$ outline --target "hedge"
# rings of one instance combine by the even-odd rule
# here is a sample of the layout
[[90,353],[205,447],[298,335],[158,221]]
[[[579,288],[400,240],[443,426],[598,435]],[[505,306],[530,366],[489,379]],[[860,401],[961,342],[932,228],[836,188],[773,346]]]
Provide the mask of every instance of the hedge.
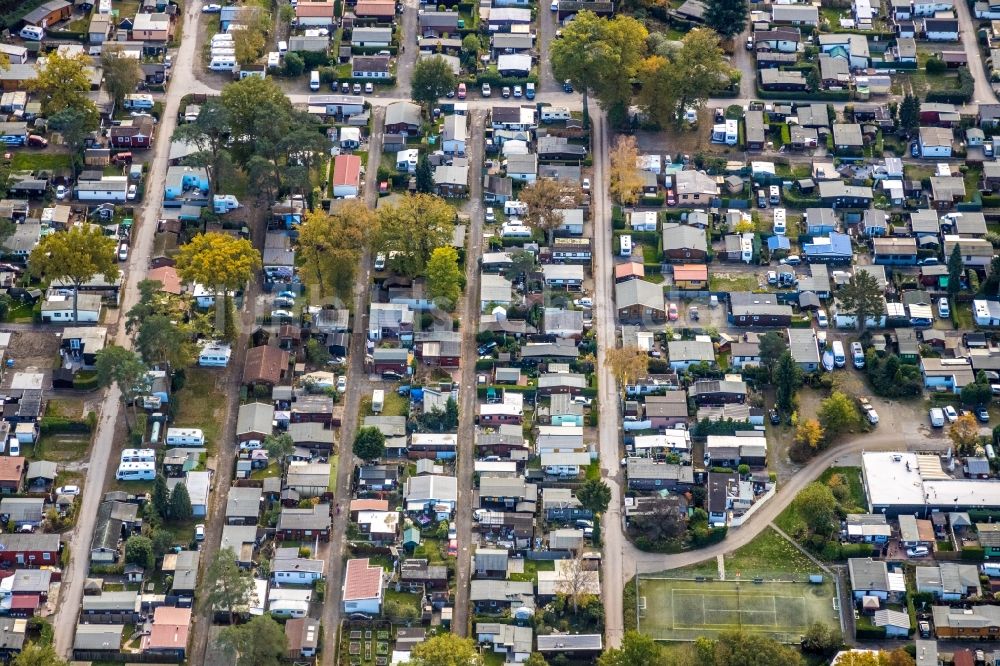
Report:
[[969,102],[972,98],[974,90],[974,81],[972,76],[967,67],[959,67],[958,72],[959,88],[951,90],[934,90],[928,91],[926,98],[926,102],[941,103],[964,104]]
[[526,77],[503,77],[498,73],[487,72],[477,74],[475,78],[475,85],[481,87],[483,83],[488,83],[492,87],[497,87],[523,85],[527,82],[534,83],[537,87],[539,78],[537,74],[533,74]]
[[827,101],[847,101],[851,99],[852,95],[850,91],[817,91],[813,92],[775,91],[770,91],[762,89],[758,83],[757,88],[757,96],[763,99],[782,100],[804,100]]
[[983,561],[985,558],[985,552],[983,548],[979,547],[963,547],[960,554],[962,560],[969,561]]
[[39,425],[41,434],[66,433],[90,433],[92,428],[88,422],[79,420],[60,417],[47,416],[43,416],[40,421]]

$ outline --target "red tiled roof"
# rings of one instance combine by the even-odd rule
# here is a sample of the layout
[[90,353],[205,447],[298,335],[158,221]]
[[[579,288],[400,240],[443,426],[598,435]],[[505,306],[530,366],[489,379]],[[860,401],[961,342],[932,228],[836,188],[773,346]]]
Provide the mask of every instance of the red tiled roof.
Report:
[[388,500],[380,499],[355,499],[351,501],[349,511],[359,511],[371,510],[375,511],[387,511],[389,508],[389,504]]
[[149,271],[147,277],[149,280],[158,281],[163,285],[161,291],[175,295],[181,293],[181,281],[176,269],[172,266],[163,266]]
[[21,456],[4,456],[0,458],[0,482],[19,482],[25,470],[25,458]]
[[348,560],[345,575],[345,585],[343,597],[345,601],[354,600],[371,599],[379,596],[383,578],[383,569],[379,566],[370,566],[368,558]]
[[10,607],[13,610],[35,610],[41,605],[40,596],[36,594],[18,594],[12,595]]
[[282,372],[288,368],[289,353],[276,347],[264,345],[250,349],[247,353],[243,379],[244,384],[257,383],[268,383],[273,384],[281,380]]
[[348,185],[359,186],[360,182],[360,172],[361,164],[360,157],[356,155],[340,155],[335,158],[333,182],[334,187],[341,185]]

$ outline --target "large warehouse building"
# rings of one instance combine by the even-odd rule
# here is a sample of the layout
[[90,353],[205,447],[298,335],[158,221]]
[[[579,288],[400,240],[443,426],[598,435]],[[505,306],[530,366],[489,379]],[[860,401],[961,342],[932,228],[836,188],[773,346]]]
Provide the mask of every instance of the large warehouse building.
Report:
[[980,508],[989,509],[1000,509],[1000,482],[974,479],[955,479],[945,473],[939,455],[902,452],[867,452],[863,454],[862,472],[870,512],[889,515],[928,513],[935,511],[961,511]]

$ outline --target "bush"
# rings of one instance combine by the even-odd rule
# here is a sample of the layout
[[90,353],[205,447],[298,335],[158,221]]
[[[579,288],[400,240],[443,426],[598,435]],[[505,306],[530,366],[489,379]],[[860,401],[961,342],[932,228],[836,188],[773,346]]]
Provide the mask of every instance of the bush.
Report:
[[87,433],[91,432],[92,428],[90,420],[84,421],[59,417],[44,416],[40,421],[40,433],[44,435],[56,433]]
[[83,391],[92,391],[99,388],[99,382],[96,373],[88,372],[80,372],[75,375],[73,379],[73,386],[74,390]]
[[946,63],[938,57],[933,57],[928,59],[926,66],[926,70],[927,74],[939,74],[944,73],[947,69]]
[[985,552],[983,548],[979,547],[964,547],[961,551],[961,559],[967,561],[983,561],[985,558]]

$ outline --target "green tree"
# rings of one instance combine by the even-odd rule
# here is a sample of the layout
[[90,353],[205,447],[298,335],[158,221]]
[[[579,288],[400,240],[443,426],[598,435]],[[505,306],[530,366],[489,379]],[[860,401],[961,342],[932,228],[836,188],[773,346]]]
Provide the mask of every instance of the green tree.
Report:
[[574,20],[564,28],[562,38],[552,42],[549,47],[552,70],[558,80],[569,80],[574,88],[582,92],[584,109],[587,108],[588,94],[592,92],[604,108],[625,108],[632,96],[631,81],[635,76],[646,50],[647,30],[640,22],[630,16],[618,15],[611,19],[600,17],[589,11],[579,11]]
[[363,460],[377,460],[383,456],[385,448],[385,436],[378,428],[371,426],[367,426],[359,429],[356,435],[353,446],[353,451],[355,455]]
[[177,522],[184,522],[188,521],[192,518],[193,512],[189,493],[187,489],[186,484],[182,482],[175,485],[170,496],[170,519]]
[[165,476],[159,473],[155,478],[152,496],[152,507],[157,516],[162,520],[169,518],[170,502],[170,493],[167,485]]
[[412,70],[411,83],[411,99],[429,109],[436,103],[438,99],[455,89],[457,85],[457,79],[450,65],[443,57],[435,56],[419,57]]
[[456,633],[440,633],[417,645],[413,648],[408,666],[483,666],[483,661],[472,639],[459,637]]
[[883,291],[874,275],[867,271],[861,270],[855,270],[846,285],[841,288],[838,294],[841,305],[840,311],[846,314],[854,315],[861,330],[865,329],[869,318],[878,319],[879,315],[885,314],[885,303]]
[[243,80],[226,85],[221,91],[221,103],[226,109],[231,138],[228,149],[233,153],[235,162],[244,163],[256,154],[273,163],[277,160],[282,139],[296,126],[306,122],[294,109],[284,92],[272,78],[247,77]]
[[269,459],[277,461],[279,465],[283,465],[285,459],[295,451],[294,439],[287,433],[271,434],[265,437],[263,446],[267,453]]
[[451,205],[439,197],[425,194],[405,195],[394,204],[378,207],[378,248],[387,254],[395,252],[389,262],[395,271],[408,277],[415,277],[424,273],[427,263],[434,249],[451,244],[455,221],[455,212]]
[[527,659],[523,662],[523,666],[548,666],[548,662],[547,662],[542,654],[538,652],[532,652]]
[[206,572],[203,589],[208,591],[203,598],[209,609],[221,610],[228,613],[230,624],[233,623],[235,610],[242,606],[246,606],[250,601],[255,588],[252,576],[248,573],[241,570],[231,547],[227,547],[222,549],[210,564]]
[[160,528],[150,529],[148,534],[153,550],[154,558],[160,558],[174,547],[174,539],[173,535],[170,531]]
[[254,64],[263,54],[267,43],[266,37],[262,31],[253,26],[247,26],[243,29],[238,31],[233,34],[233,47],[237,63],[242,67]]
[[88,96],[91,86],[88,69],[93,64],[91,58],[84,53],[69,55],[57,50],[46,53],[45,66],[38,68],[35,79],[25,82],[25,89],[35,94],[35,99],[41,103],[42,115],[48,117],[64,109],[73,108],[83,111],[88,119],[87,126],[91,128],[96,126],[99,115],[96,106]]
[[787,414],[793,411],[795,403],[795,394],[802,382],[802,370],[794,360],[787,348],[779,358],[777,364],[772,373],[772,377],[775,388],[775,403],[778,409]]
[[155,564],[155,560],[152,541],[147,537],[139,535],[133,535],[128,538],[125,543],[125,562],[131,564],[136,564],[143,567],[151,573]]
[[814,654],[829,656],[837,652],[843,644],[843,638],[840,632],[836,629],[820,622],[814,622],[807,630],[803,636],[801,644],[803,651]]
[[278,666],[282,661],[287,650],[287,638],[283,627],[269,613],[252,618],[250,622],[242,625],[232,625],[223,628],[218,637],[218,644],[227,655],[230,661],[238,666]]
[[482,45],[478,36],[474,34],[467,34],[462,41],[462,54],[466,65],[475,70]]
[[804,662],[800,654],[794,649],[764,635],[734,631],[722,633],[713,643],[710,663],[714,666],[780,664],[784,666],[802,666]]
[[[426,153],[420,156],[415,173],[416,187],[417,192],[428,194],[432,193],[434,188],[433,171]],[[471,34],[469,37],[473,37]]]
[[298,255],[303,262],[302,270],[309,282],[318,284],[321,298],[329,292],[344,300],[349,300],[353,292],[355,277],[362,250],[369,242],[374,232],[375,217],[361,199],[343,201],[327,214],[319,210],[307,214],[299,228]]
[[704,17],[706,25],[714,30],[725,39],[731,39],[743,31],[748,17],[748,5],[746,0],[707,0]]
[[996,255],[992,258],[987,277],[981,284],[979,293],[989,297],[995,297],[1000,295],[1000,255]]
[[24,647],[11,662],[11,666],[68,666],[68,662],[63,659],[56,653],[55,649],[51,644],[46,645],[36,642],[29,642]]
[[116,242],[112,237],[105,236],[100,228],[92,225],[81,225],[64,232],[53,233],[43,237],[31,252],[28,261],[28,268],[35,277],[68,282],[73,288],[73,321],[77,321],[78,303],[78,292],[81,285],[99,274],[103,275],[107,282],[114,282],[120,274],[115,256]]
[[285,54],[284,63],[284,75],[291,77],[295,77],[299,76],[304,72],[305,66],[305,62],[301,55],[295,52],[290,52]]
[[173,133],[172,140],[191,144],[198,149],[200,165],[205,167],[208,175],[209,185],[209,193],[217,193],[219,171],[227,153],[227,145],[230,140],[231,131],[229,110],[220,97],[209,97],[202,105],[197,118],[192,122],[178,125]]
[[607,649],[597,660],[598,666],[662,666],[663,654],[659,645],[649,636],[632,630],[625,632],[620,648]]
[[837,502],[831,489],[825,484],[818,482],[813,482],[804,488],[795,498],[794,505],[801,516],[814,532],[821,534],[828,534],[832,527],[837,507]]
[[136,58],[123,55],[123,50],[120,46],[113,44],[107,44],[102,48],[101,57],[101,64],[105,87],[115,103],[116,107],[120,107],[126,95],[134,93],[138,85],[143,79],[143,72],[139,62]]
[[985,372],[981,371],[977,374],[974,382],[967,384],[961,388],[961,400],[964,405],[988,405],[992,399],[992,390]]
[[152,365],[167,364],[176,370],[193,364],[196,354],[196,348],[189,331],[182,329],[179,322],[163,314],[154,314],[143,320],[134,339],[135,346],[145,362]]
[[948,275],[948,282],[947,289],[949,296],[953,297],[961,290],[961,281],[964,265],[959,244],[956,243],[950,255],[947,263]]
[[839,390],[833,392],[829,397],[822,401],[817,415],[826,437],[827,441],[832,441],[842,434],[858,428],[861,423],[861,417],[858,407],[853,398]]
[[774,331],[770,331],[759,337],[759,351],[761,362],[761,368],[763,368],[769,381],[773,381],[773,377],[778,361],[788,349],[788,344],[783,334]]
[[605,512],[609,506],[612,496],[610,487],[601,479],[587,479],[581,487],[576,491],[576,495],[582,506],[595,514],[599,514]]
[[[113,384],[118,386],[124,406],[131,406],[134,413],[136,400],[144,394],[149,388],[148,368],[135,353],[117,345],[110,345],[96,353],[95,367],[98,383],[102,386],[107,387]],[[126,408],[126,419],[128,413]]]
[[[402,624],[407,625],[416,620],[419,614],[417,608],[411,603],[402,601],[395,599],[388,599],[384,605],[384,613],[385,617],[395,624]],[[446,525],[446,534],[447,532],[447,523]]]
[[[289,4],[287,5],[281,5],[279,11],[279,19],[282,23],[287,25],[290,24],[295,17],[295,7]],[[286,56],[292,54],[286,54]]]
[[91,130],[93,124],[92,119],[84,109],[73,107],[68,107],[55,112],[48,120],[48,128],[61,136],[64,144],[70,152],[73,175],[76,176],[80,153]]
[[678,126],[683,120],[687,110],[701,108],[708,98],[728,87],[736,76],[726,61],[717,36],[712,30],[697,28],[684,35],[679,48],[669,44],[662,53],[653,54],[640,64],[637,75],[640,85],[638,104],[653,121],[663,126]]
[[450,245],[437,248],[432,252],[426,266],[426,278],[428,295],[434,302],[448,310],[452,310],[458,302],[461,295],[461,288],[463,277],[459,267],[457,251]]
[[906,95],[901,103],[899,107],[899,123],[901,128],[905,131],[908,137],[920,126],[920,108],[921,104],[920,99],[912,95]]

